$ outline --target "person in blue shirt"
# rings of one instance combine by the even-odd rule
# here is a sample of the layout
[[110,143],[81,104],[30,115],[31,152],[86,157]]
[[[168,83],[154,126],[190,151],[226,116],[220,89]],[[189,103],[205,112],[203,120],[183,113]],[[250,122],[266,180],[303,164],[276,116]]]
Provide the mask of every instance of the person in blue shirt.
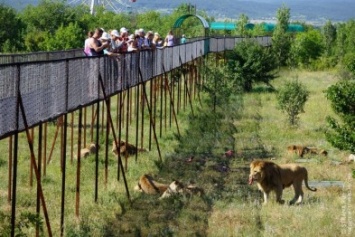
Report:
[[181,45],[182,44],[186,43],[186,38],[184,34],[183,34],[180,40]]

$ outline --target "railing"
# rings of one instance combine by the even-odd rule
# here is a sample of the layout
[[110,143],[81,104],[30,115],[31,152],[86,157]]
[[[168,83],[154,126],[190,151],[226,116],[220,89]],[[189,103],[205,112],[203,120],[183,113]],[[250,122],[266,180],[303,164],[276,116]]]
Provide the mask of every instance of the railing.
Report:
[[[223,38],[207,38],[201,39],[173,47],[169,47],[159,50],[123,54],[117,58],[103,57],[83,57],[82,50],[76,50],[57,52],[10,55],[1,55],[0,60],[3,64],[0,67],[0,120],[0,139],[19,131],[23,131],[25,127],[22,121],[17,119],[18,98],[19,94],[24,102],[24,110],[28,119],[27,123],[30,127],[74,110],[82,106],[91,104],[98,100],[103,100],[102,92],[98,88],[98,78],[101,74],[105,87],[107,96],[113,95],[162,74],[209,53],[215,53],[233,49],[237,43],[242,42],[244,38],[225,37]],[[255,40],[264,46],[268,46],[272,43],[270,37],[257,37],[248,39]]]

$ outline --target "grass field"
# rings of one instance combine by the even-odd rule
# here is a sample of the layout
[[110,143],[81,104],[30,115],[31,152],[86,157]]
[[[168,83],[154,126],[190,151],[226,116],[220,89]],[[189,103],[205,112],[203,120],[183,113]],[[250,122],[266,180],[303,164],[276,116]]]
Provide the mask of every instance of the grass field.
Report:
[[[179,121],[182,143],[176,139],[176,129],[174,125],[164,132],[163,138],[158,140],[164,161],[159,162],[158,153],[154,143],[150,152],[140,154],[136,162],[132,156],[128,161],[128,171],[125,173],[132,203],[128,200],[122,178],[117,182],[117,160],[111,153],[108,160],[108,179],[105,183],[105,163],[103,152],[100,150],[99,183],[98,202],[94,202],[95,159],[94,154],[82,161],[80,183],[80,219],[75,216],[76,186],[76,178],[77,170],[76,161],[67,163],[66,176],[65,236],[239,236],[350,236],[354,233],[355,201],[353,194],[355,190],[354,178],[351,177],[355,164],[338,164],[347,157],[348,153],[334,148],[325,140],[324,132],[326,128],[325,118],[329,115],[334,115],[324,93],[325,88],[337,81],[335,72],[283,71],[273,84],[276,90],[288,80],[297,79],[305,85],[311,93],[297,128],[288,126],[286,115],[278,111],[275,93],[258,86],[252,93],[244,95],[242,101],[227,106],[232,110],[219,124],[220,130],[209,130],[210,124],[200,127],[196,125],[196,121],[205,121],[211,118],[204,114],[206,108],[199,113],[196,108],[201,106],[197,100],[193,106],[195,110],[195,117],[191,116],[188,109],[179,112]],[[281,205],[276,204],[273,199],[266,205],[262,206],[262,196],[255,186],[248,186],[249,164],[253,158],[270,159],[277,163],[301,162],[308,169],[310,181],[342,181],[344,186],[317,186],[318,191],[314,193],[306,190],[303,204],[295,206]],[[174,196],[160,201],[157,196],[151,196],[132,191],[140,176],[146,173],[152,174],[159,182],[169,183],[175,179],[204,188],[205,196]],[[47,173],[42,182],[54,236],[59,236],[60,217],[61,173],[58,159],[60,151],[56,150],[53,161],[47,168]],[[21,133],[19,158],[18,179],[17,215],[27,212],[36,213],[36,188],[29,187],[29,174],[30,164],[23,133]],[[8,159],[4,155],[0,160],[0,206],[1,219],[7,220],[11,207],[7,201],[8,175]],[[328,157],[318,156],[306,156],[305,161],[287,153],[286,146],[293,144],[319,147],[328,151]],[[230,136],[234,138],[234,144],[210,144],[215,147],[211,152],[197,151],[192,143],[208,144],[217,136],[218,142],[226,140],[223,136],[230,131],[227,127],[234,124],[235,130]],[[236,150],[235,158],[227,158],[222,155],[227,148]],[[21,230],[29,236],[34,236],[35,228],[31,225]],[[284,189],[284,200],[290,200],[293,195],[293,189]],[[7,140],[0,142],[0,152],[7,155]],[[5,233],[7,226],[4,221],[0,226],[0,233]],[[186,162],[190,156],[189,152],[195,156],[192,162]],[[43,219],[43,235],[47,236]],[[54,133],[55,126],[51,126],[50,133]]]

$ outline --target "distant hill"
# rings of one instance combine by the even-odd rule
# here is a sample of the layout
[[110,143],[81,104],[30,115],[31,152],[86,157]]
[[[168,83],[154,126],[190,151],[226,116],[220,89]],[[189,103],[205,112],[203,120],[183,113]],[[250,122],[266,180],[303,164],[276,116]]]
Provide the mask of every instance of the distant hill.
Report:
[[[197,6],[197,9],[206,11],[210,15],[218,19],[229,18],[238,18],[243,13],[247,15],[250,19],[265,20],[270,20],[276,16],[277,9],[281,7],[283,3],[291,9],[291,18],[294,20],[313,22],[323,22],[328,19],[332,21],[346,21],[355,17],[354,11],[355,7],[355,0],[158,0],[138,0],[134,3],[132,3],[128,0],[102,0],[100,1],[122,2],[126,5],[130,5],[133,11],[157,10],[159,11],[168,13],[178,6],[183,3],[190,3]],[[37,4],[40,0],[0,0],[1,2],[20,10],[29,4]],[[68,0],[68,2],[74,2],[73,0]],[[128,9],[123,6],[123,10]],[[90,2],[90,0],[85,0],[86,2]],[[74,1],[79,2],[78,0]]]

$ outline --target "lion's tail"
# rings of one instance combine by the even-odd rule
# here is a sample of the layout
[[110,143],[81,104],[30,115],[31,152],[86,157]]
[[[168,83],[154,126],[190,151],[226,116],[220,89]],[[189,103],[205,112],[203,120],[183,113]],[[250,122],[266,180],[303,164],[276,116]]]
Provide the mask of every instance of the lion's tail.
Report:
[[313,188],[309,187],[308,182],[308,173],[306,169],[305,181],[304,179],[305,183],[305,185],[307,188],[308,189],[311,191],[315,192],[316,191],[318,190],[315,188]]

